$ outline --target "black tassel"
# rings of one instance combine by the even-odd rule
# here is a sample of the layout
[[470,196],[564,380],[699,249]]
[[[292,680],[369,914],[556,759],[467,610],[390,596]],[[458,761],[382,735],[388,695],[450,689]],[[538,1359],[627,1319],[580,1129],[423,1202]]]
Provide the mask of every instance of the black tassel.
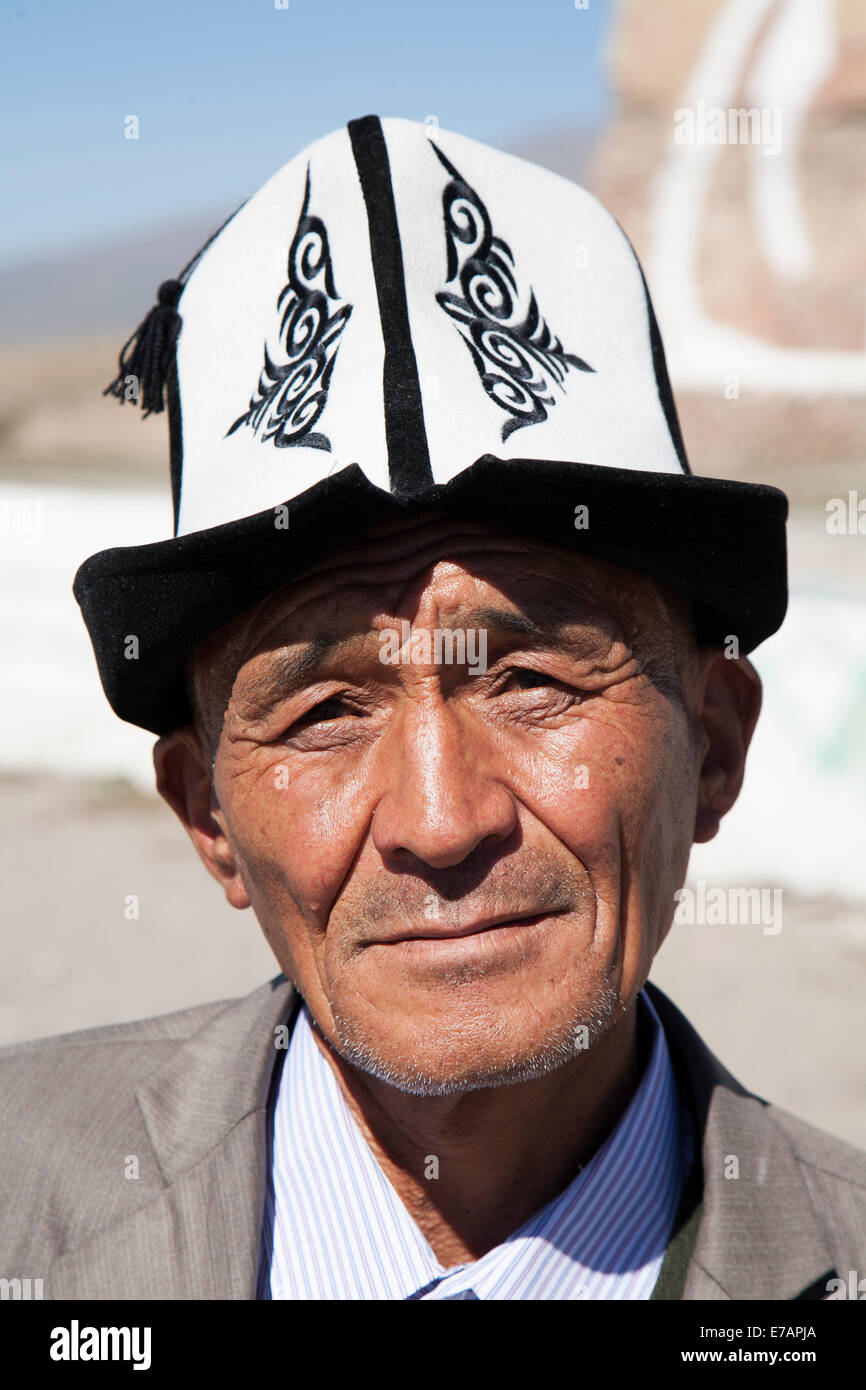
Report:
[[[189,275],[214,240],[244,206],[245,201],[223,222],[187,264],[177,278],[163,282],[158,289],[158,302],[149,312],[138,328],[120,350],[118,374],[102,394],[115,396],[122,404],[128,399],[141,404],[145,418],[152,413],[161,413],[165,407],[164,394],[168,376],[173,364],[175,347],[183,320],[176,307]],[[130,377],[135,379],[134,384],[129,382]]]
[[122,404],[128,399],[141,404],[146,419],[151,413],[161,413],[164,408],[164,391],[182,321],[176,306],[184,287],[180,280],[167,280],[160,285],[157,304],[151,309],[134,334],[127,340],[120,352],[118,374],[102,394],[115,396]]

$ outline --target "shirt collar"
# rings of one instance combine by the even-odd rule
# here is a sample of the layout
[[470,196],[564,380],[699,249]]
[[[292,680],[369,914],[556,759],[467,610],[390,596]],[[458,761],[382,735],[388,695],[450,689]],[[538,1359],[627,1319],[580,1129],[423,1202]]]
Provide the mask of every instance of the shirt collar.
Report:
[[273,1298],[354,1299],[554,1299],[649,1298],[660,1267],[678,1206],[688,1154],[684,1152],[679,1100],[664,1031],[652,1002],[642,991],[639,1005],[648,1021],[651,1039],[648,1062],[633,1096],[612,1132],[569,1185],[503,1242],[475,1262],[445,1270],[378,1163],[344,1099],[334,1072],[317,1046],[305,1004],[299,1009],[274,1104],[271,1181],[266,1210],[264,1275]]

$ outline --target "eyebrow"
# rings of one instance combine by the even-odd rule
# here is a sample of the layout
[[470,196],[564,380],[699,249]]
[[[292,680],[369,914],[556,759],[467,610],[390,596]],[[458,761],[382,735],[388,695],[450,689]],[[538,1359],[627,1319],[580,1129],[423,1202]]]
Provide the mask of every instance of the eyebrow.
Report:
[[[242,693],[243,702],[252,704],[256,709],[265,709],[274,701],[293,694],[313,677],[326,658],[368,634],[356,631],[341,635],[328,633],[318,635],[297,652],[275,652],[261,670],[251,677],[248,687]],[[529,640],[539,647],[575,655],[580,644],[574,635],[568,636],[563,632],[565,619],[545,623],[507,609],[485,606],[462,615],[463,621],[447,625],[466,630],[472,628],[483,628],[495,635],[500,633]]]
[[474,620],[469,626],[484,627],[505,632],[516,637],[528,638],[538,645],[564,651],[572,651],[575,643],[563,634],[564,620],[555,620],[550,623],[541,623],[525,615],[508,610],[491,607],[483,607],[475,610],[469,616]]
[[262,669],[249,678],[249,683],[242,692],[242,699],[258,708],[265,707],[275,699],[291,694],[303,686],[309,677],[336,649],[357,639],[357,632],[341,636],[331,633],[318,635],[297,652],[282,651],[272,654]]

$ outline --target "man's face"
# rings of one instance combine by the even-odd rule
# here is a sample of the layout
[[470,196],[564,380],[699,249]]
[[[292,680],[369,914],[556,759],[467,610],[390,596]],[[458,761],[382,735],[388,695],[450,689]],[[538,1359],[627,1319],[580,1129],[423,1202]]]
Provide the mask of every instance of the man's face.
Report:
[[[417,1094],[440,1094],[531,1078],[575,1057],[588,1037],[600,1037],[632,1004],[668,927],[693,840],[704,734],[693,707],[700,666],[680,620],[649,581],[612,566],[448,518],[403,525],[334,558],[222,631],[199,654],[196,686],[221,704],[232,687],[215,755],[212,810],[219,867],[211,865],[236,907],[251,903],[283,971],[297,984],[322,1032],[339,1053],[372,1074]],[[435,633],[461,629],[475,665],[446,660],[450,647]],[[393,658],[410,622],[411,641]]]

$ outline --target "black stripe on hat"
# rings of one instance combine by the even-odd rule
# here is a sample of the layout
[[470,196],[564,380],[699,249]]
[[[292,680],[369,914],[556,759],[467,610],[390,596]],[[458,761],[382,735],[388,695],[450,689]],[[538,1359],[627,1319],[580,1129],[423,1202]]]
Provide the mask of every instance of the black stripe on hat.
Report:
[[672,442],[684,474],[692,474],[686,453],[673,394],[669,378],[662,339],[643,270],[638,261],[645,297],[649,323],[650,340],[654,372],[659,397],[665,416]]
[[417,363],[410,332],[402,253],[388,156],[381,120],[373,115],[348,122],[348,130],[366,207],[372,260],[384,346],[383,393],[391,491],[404,494],[422,491],[433,483],[424,419]]
[[666,363],[663,343],[643,269],[634,247],[618,220],[614,219],[635,260],[644,291],[653,368],[659,400],[664,413],[671,440],[683,473],[688,476],[692,475],[683,439]]

